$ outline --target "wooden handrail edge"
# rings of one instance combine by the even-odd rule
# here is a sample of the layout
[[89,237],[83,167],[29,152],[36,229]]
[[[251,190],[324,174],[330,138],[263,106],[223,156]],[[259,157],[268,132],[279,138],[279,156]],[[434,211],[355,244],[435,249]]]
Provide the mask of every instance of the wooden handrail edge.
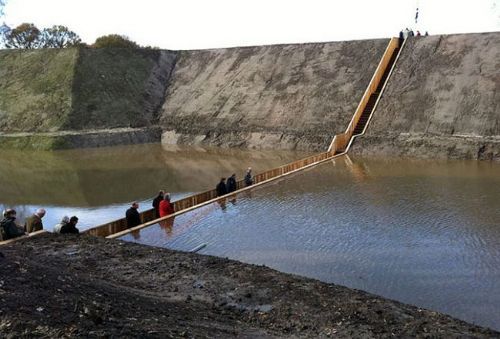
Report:
[[387,85],[392,74],[393,73],[399,59],[408,39],[405,39],[402,44],[399,51],[397,56],[393,64],[386,80],[381,90],[380,94],[375,103],[372,111],[362,132],[358,134],[352,136],[352,137],[349,143],[346,148],[345,152],[347,153],[355,139],[365,134],[367,130],[367,128],[373,117],[375,111],[381,99]]
[[2,241],[0,242],[0,246],[2,245],[6,245],[20,240],[33,237],[42,234],[47,233],[49,232],[45,230],[41,230],[39,231],[34,232],[27,234],[29,235],[25,235],[11,239]]
[[[361,107],[363,104],[366,105],[366,99],[372,92],[371,88],[384,62],[385,58],[384,58],[390,49],[395,38],[390,38],[387,46],[383,53],[381,58],[366,88],[364,93],[359,101],[358,105],[344,133],[344,134],[348,134],[353,127],[354,122],[356,118],[360,113]],[[334,144],[335,136],[330,145],[327,151],[332,151]]]

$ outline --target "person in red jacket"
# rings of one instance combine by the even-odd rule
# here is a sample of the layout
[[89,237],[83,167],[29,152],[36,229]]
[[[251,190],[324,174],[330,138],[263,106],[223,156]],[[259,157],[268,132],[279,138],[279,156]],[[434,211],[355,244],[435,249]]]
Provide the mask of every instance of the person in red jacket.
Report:
[[159,211],[160,217],[163,217],[168,215],[174,213],[174,207],[172,203],[170,201],[170,195],[169,193],[165,193],[164,195],[164,199],[160,202],[159,207]]

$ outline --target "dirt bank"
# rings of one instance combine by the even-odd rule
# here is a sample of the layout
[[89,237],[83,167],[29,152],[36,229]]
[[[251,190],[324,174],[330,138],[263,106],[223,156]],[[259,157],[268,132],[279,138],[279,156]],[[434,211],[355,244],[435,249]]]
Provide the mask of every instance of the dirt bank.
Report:
[[20,149],[43,150],[51,150],[81,148],[101,147],[150,143],[156,143],[161,141],[161,128],[158,126],[150,126],[145,128],[120,128],[108,129],[82,130],[78,131],[74,130],[42,133],[0,133],[0,149]]
[[373,40],[249,47],[181,52],[171,79],[162,113],[162,126],[165,132],[163,139],[164,143],[209,144],[219,146],[238,146],[252,148],[272,148],[312,150],[325,150],[335,134],[345,130],[371,78],[388,43],[388,39]]
[[271,269],[208,256],[177,252],[134,244],[88,237],[66,237],[47,234],[0,248],[5,257],[0,259],[0,333],[2,337],[62,337],[254,337],[404,337],[412,336],[427,337],[499,337],[500,333],[477,327],[441,314],[391,301],[360,291],[278,272]]
[[[388,39],[370,40],[265,46],[187,51],[166,51],[143,49],[79,49],[18,51],[0,50],[0,132],[45,133],[102,129],[161,127],[163,144],[201,144],[228,147],[322,151],[327,148],[335,134],[344,132],[373,74],[388,43]],[[500,159],[500,32],[422,37],[408,40],[364,138],[357,141],[351,150],[357,154],[480,159]],[[42,135],[9,143],[16,148],[42,144],[44,149],[56,148],[65,143],[59,139],[49,141]],[[67,144],[71,147],[84,147],[116,144],[111,137],[79,142],[75,139]],[[124,138],[125,142],[140,142],[141,138],[131,139]]]
[[379,154],[427,157],[500,160],[500,32],[492,33],[451,35],[409,39],[402,53],[365,135],[357,140],[352,149],[354,153],[375,155]]

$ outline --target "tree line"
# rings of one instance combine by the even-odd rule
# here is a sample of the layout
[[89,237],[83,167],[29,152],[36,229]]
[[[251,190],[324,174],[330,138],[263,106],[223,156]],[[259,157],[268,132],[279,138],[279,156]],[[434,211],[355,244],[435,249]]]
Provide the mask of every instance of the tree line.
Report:
[[65,26],[59,25],[55,25],[49,28],[40,29],[31,23],[23,23],[13,29],[3,24],[0,30],[0,37],[5,47],[12,49],[28,49],[51,48],[86,47],[93,48],[141,48],[138,44],[127,37],[122,35],[112,34],[98,37],[94,43],[90,45],[84,43],[78,35]]

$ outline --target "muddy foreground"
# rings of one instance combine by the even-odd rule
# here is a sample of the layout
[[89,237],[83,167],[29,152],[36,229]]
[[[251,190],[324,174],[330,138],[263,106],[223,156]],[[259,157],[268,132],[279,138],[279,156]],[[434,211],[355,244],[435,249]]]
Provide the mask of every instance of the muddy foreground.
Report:
[[0,337],[180,337],[387,337],[391,336],[448,337],[464,336],[485,337],[500,337],[500,333],[472,325],[445,315],[381,298],[364,292],[275,271],[266,267],[250,265],[226,259],[149,247],[115,240],[108,240],[86,236],[59,236],[48,234],[0,247],[4,257],[0,257]]

